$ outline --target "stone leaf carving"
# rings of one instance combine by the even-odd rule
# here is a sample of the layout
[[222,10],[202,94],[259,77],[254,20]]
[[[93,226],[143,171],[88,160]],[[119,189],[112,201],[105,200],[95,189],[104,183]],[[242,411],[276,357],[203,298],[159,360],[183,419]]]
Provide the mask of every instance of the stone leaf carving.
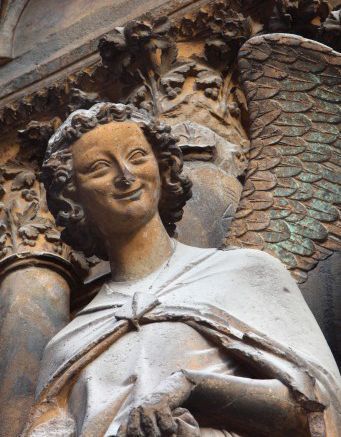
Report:
[[[240,13],[236,12],[229,2],[219,2],[201,9],[197,14],[184,17],[177,23],[172,23],[165,17],[152,21],[132,21],[123,28],[117,28],[112,34],[100,39],[99,50],[104,65],[115,79],[120,81],[125,91],[121,97],[122,101],[131,103],[152,113],[157,117],[172,125],[182,123],[189,119],[196,126],[205,126],[229,143],[238,144],[240,159],[243,163],[249,142],[241,120],[246,114],[245,100],[233,76],[236,57],[239,48],[249,37],[251,33],[250,21]],[[197,148],[196,156],[199,161],[207,160],[207,150]],[[244,163],[237,167],[245,167]],[[193,148],[191,154],[193,159]]]
[[[111,72],[114,76],[121,79],[124,85],[134,88],[131,92],[127,93],[126,100],[159,116],[165,116],[189,100],[188,91],[182,92],[187,77],[194,77],[195,89],[202,91],[207,98],[217,100],[221,89],[224,83],[224,77],[235,60],[239,48],[250,35],[251,30],[247,18],[227,7],[225,2],[220,2],[209,9],[204,9],[194,18],[185,18],[177,25],[172,25],[165,16],[154,22],[142,21],[132,21],[123,28],[117,28],[114,33],[101,39],[99,43],[99,49],[103,63]],[[181,45],[184,40],[189,41],[200,36],[202,49],[199,54],[194,54],[187,56],[182,55]]]
[[330,9],[328,1],[324,0],[276,0],[273,7],[271,15],[266,26],[266,30],[273,32],[288,32],[297,34],[311,38],[317,37],[319,27],[321,24],[328,16]]
[[[41,193],[42,187],[37,180],[35,169],[30,166],[16,160],[11,160],[0,167],[3,184],[2,189],[4,197],[7,192],[6,201],[0,213],[2,226],[2,229],[7,237],[2,239],[0,248],[2,252],[2,256],[24,251],[26,246],[34,247],[40,234],[44,234],[47,241],[55,243],[53,249],[56,253],[61,253],[61,246],[59,234],[54,228],[54,223],[50,218],[46,218],[40,213]],[[46,215],[47,210],[46,205],[43,205],[43,209]]]
[[341,77],[341,56],[327,47],[297,36],[281,35],[254,37],[246,43],[239,54],[239,63],[250,112],[251,151],[244,188],[238,210],[226,243],[265,250],[277,257],[289,268],[296,279],[301,282],[306,280],[308,271],[341,247],[340,205],[341,193],[340,167]]
[[[250,37],[252,32],[250,19],[246,15],[233,9],[229,3],[223,2],[216,2],[212,5],[212,9],[208,11],[202,10],[194,19],[184,18],[180,24],[179,34],[186,34],[192,38],[196,38],[201,35],[205,34],[205,57],[209,64],[217,68],[224,70],[228,69],[235,61],[237,56],[238,51],[242,44]],[[183,31],[186,23],[186,32]]]
[[79,89],[75,87],[72,87],[70,93],[69,98],[68,111],[66,112],[70,113],[78,109],[88,109],[95,104],[103,100],[100,98],[98,93],[94,92],[86,92]]
[[[11,229],[12,233],[17,232],[18,236],[22,239],[22,244],[24,245],[35,246],[39,233],[43,233],[48,229],[52,229],[53,223],[49,220],[44,218],[38,215],[39,205],[38,201],[33,201],[21,212],[14,212],[14,205],[8,209],[8,213],[11,217],[10,223],[14,225],[17,229]],[[20,250],[20,246],[16,249]],[[58,239],[54,240],[58,242]]]
[[34,250],[32,253],[53,253],[64,258],[72,263],[77,273],[82,276],[88,273],[90,266],[97,264],[99,260],[94,258],[90,259],[85,258],[83,254],[73,251],[61,241],[60,231],[56,226],[54,221],[47,208],[44,188],[38,177],[40,162],[45,152],[48,139],[60,123],[60,118],[55,118],[46,122],[31,121],[26,129],[18,131],[21,148],[16,158],[8,161],[0,167],[0,258],[7,257],[11,255]]
[[33,169],[15,160],[7,162],[7,165],[2,167],[2,172],[3,176],[12,179],[11,188],[12,191],[20,190],[24,188],[31,188],[34,183],[36,179],[35,173]]
[[272,5],[268,2],[272,12],[268,18],[264,21],[264,30],[268,33],[274,33],[278,32],[296,34],[327,44],[339,52],[341,48],[340,41],[341,30],[340,9],[340,4],[333,11],[328,0],[276,0]]
[[331,47],[335,50],[341,52],[341,5],[340,5],[334,9],[336,10],[331,11],[329,15],[319,28],[319,32],[320,36],[319,40],[325,44]]
[[[279,0],[243,0],[242,2],[226,0],[212,3],[203,7],[198,11],[185,16],[169,30],[170,37],[178,41],[192,41],[196,43],[200,39],[206,43],[206,54],[213,66],[222,58],[224,64],[233,63],[240,43],[251,36],[256,32],[264,32],[268,33],[277,32],[296,33],[323,42],[340,51],[340,15],[338,6],[328,15],[330,8],[324,0],[301,0],[297,1]],[[89,93],[101,94],[101,90],[106,88],[110,79],[107,70],[98,63],[85,67],[61,80],[5,105],[0,111],[0,129],[10,125],[15,125],[31,118],[33,113],[37,119],[39,114],[66,109],[70,102],[71,89],[75,87]],[[110,59],[110,51],[115,52],[112,64],[117,70],[124,69],[131,61],[131,52],[126,50],[126,39],[123,32],[116,31],[114,46],[107,52]],[[114,96],[108,96],[107,100],[117,101],[121,99],[120,92],[124,87],[116,83],[113,92]],[[16,9],[14,3],[23,4],[25,0],[17,2],[11,1],[5,3],[4,10],[6,16],[8,3],[12,9]],[[143,38],[150,34],[149,30],[143,32]],[[152,40],[155,40],[155,26]],[[161,32],[156,27],[156,31],[162,34],[163,30]],[[249,33],[250,24],[253,30]],[[309,35],[307,34],[305,29],[309,29]],[[134,37],[130,47],[134,45]]]
[[[99,43],[99,49],[103,62],[115,76],[120,77],[124,83],[134,86],[134,90],[128,96],[127,100],[140,107],[159,115],[169,110],[166,100],[172,100],[180,93],[186,77],[194,66],[194,62],[178,59],[178,52],[175,42],[170,36],[171,25],[167,18],[162,18],[153,23],[132,21],[124,29],[116,29],[114,35],[102,38]],[[160,51],[159,56],[156,51]]]

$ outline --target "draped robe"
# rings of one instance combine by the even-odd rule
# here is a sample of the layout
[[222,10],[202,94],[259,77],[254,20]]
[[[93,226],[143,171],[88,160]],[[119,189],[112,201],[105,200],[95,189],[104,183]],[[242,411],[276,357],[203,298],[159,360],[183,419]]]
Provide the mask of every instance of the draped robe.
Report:
[[[24,435],[43,436],[60,429],[60,436],[115,436],[120,425],[132,409],[166,377],[178,370],[200,370],[220,374],[250,377],[257,375],[263,379],[277,379],[287,386],[297,402],[307,410],[313,436],[341,436],[341,378],[332,355],[318,326],[293,279],[278,260],[263,252],[249,249],[216,250],[194,248],[176,242],[176,249],[170,260],[150,276],[134,282],[118,283],[109,280],[92,302],[86,307],[60,332],[47,345],[43,358],[37,392],[37,400]],[[201,429],[201,436],[236,435],[229,429]],[[315,428],[316,414],[320,416]]]

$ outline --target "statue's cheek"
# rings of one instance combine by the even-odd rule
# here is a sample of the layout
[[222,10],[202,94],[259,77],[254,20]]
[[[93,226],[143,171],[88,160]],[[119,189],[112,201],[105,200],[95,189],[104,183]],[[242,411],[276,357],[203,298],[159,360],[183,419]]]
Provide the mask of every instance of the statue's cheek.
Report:
[[150,181],[148,180],[156,181],[160,179],[159,168],[158,164],[155,158],[150,158],[150,159],[141,165],[135,167],[131,169],[131,172],[135,175],[141,179]]
[[85,178],[79,182],[78,187],[78,191],[81,195],[92,196],[92,195],[105,194],[113,190],[113,176],[109,174],[103,176],[94,178]]

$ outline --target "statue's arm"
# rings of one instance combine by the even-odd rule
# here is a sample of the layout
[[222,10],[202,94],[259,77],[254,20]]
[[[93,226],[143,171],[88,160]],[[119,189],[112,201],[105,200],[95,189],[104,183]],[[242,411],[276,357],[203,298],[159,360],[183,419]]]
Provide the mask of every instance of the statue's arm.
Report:
[[194,384],[186,404],[193,414],[197,412],[204,418],[204,425],[242,432],[251,432],[263,435],[292,435],[303,436],[310,435],[308,431],[308,423],[306,413],[297,403],[286,386],[276,379],[253,379],[229,375],[220,375],[209,373],[192,371],[183,373]]
[[231,376],[223,376],[211,373],[187,371],[179,371],[159,385],[157,389],[138,406],[131,411],[127,423],[122,425],[119,436],[129,437],[135,435],[138,429],[142,436],[145,431],[151,437],[176,433],[176,424],[172,417],[172,413],[178,406],[185,406],[194,415],[203,419],[202,426],[241,432],[272,436],[281,435],[309,436],[307,417],[303,410],[292,397],[287,387],[277,380],[260,380]]
[[[194,416],[200,418],[200,426],[226,430],[248,435],[275,436],[292,435],[299,436],[310,436],[308,421],[309,412],[303,409],[293,396],[289,388],[276,379],[252,379],[235,376],[183,370],[175,373],[158,386],[155,391],[132,410],[126,423],[122,424],[120,437],[128,437],[136,435],[148,435],[149,437],[172,434],[176,428],[173,412],[180,406],[187,408]],[[252,283],[248,294],[244,292],[244,303],[249,296],[252,305],[267,310],[260,313],[265,319],[266,334],[283,344],[304,357],[312,357],[310,362],[317,361],[319,368],[324,368],[323,373],[333,376],[335,367],[331,354],[323,337],[296,284],[279,261],[267,254],[257,251],[245,251],[239,254],[243,258],[245,267],[243,271],[244,281],[239,283],[247,288]],[[251,324],[262,327],[262,320],[249,312],[253,319]],[[135,434],[136,429],[140,430],[142,434]]]

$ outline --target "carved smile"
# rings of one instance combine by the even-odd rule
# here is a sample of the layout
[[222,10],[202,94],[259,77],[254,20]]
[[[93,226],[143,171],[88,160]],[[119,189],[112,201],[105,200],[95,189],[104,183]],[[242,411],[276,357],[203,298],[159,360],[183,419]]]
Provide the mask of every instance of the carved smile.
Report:
[[116,199],[121,200],[138,200],[140,197],[142,193],[142,187],[139,187],[138,189],[120,194],[115,194],[112,196]]

